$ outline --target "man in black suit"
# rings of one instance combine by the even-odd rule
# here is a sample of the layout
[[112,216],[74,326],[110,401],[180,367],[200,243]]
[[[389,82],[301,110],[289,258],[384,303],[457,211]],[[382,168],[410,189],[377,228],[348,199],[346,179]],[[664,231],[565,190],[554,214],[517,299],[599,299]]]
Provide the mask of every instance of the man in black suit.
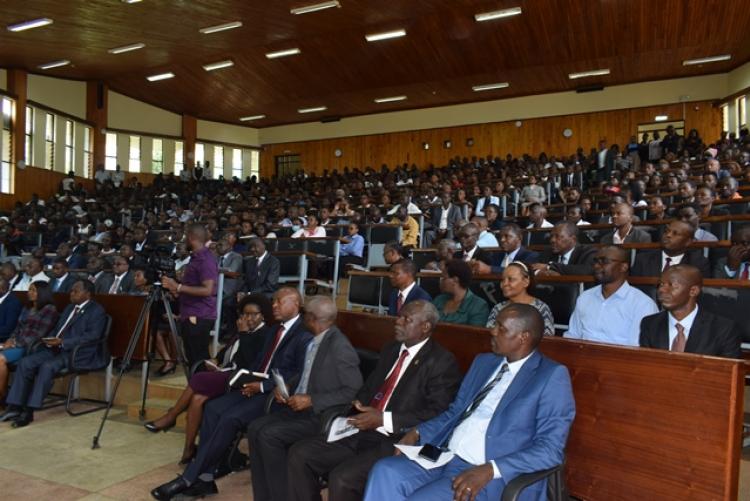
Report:
[[416,283],[416,278],[417,268],[413,261],[406,259],[402,259],[390,266],[390,282],[393,289],[391,292],[389,300],[389,315],[394,317],[398,315],[402,307],[412,301],[423,299],[421,300],[431,301],[431,296]]
[[305,303],[304,323],[314,336],[301,375],[288,383],[289,398],[284,398],[277,387],[275,393],[277,411],[256,420],[248,428],[248,441],[250,445],[250,461],[254,500],[288,501],[288,480],[297,480],[294,476],[287,477],[287,449],[300,440],[318,435],[323,424],[326,411],[349,403],[363,383],[359,365],[359,357],[348,339],[335,325],[337,312],[335,303],[330,297],[315,296]]
[[[13,427],[23,427],[33,422],[33,410],[42,408],[44,400],[51,388],[56,374],[69,366],[73,350],[79,345],[99,340],[104,334],[107,318],[103,307],[91,300],[94,290],[93,284],[83,280],[77,280],[70,292],[70,303],[60,316],[51,336],[43,341],[45,346],[39,351],[24,357],[18,362],[16,374],[7,398],[8,411],[0,417],[0,421],[7,421],[13,419]],[[90,346],[81,349],[77,355],[76,366],[83,368],[98,368],[106,365],[109,354],[98,346]]]
[[544,276],[569,275],[593,275],[593,262],[596,252],[595,248],[579,245],[578,240],[579,227],[567,220],[556,224],[550,232],[550,238],[551,250],[541,255],[540,262],[530,266],[535,275]]
[[[213,473],[240,431],[244,430],[249,424],[263,414],[268,392],[274,389],[273,378],[243,384],[241,389],[232,391],[205,404],[200,433],[200,445],[196,456],[181,475],[175,479],[159,486],[151,491],[152,496],[159,500],[168,500],[183,492],[187,495],[202,496],[217,492],[213,477]],[[281,324],[276,329],[270,330],[263,349],[253,365],[253,371],[268,374],[275,368],[288,381],[299,375],[303,368],[308,344],[313,337],[303,323],[301,313],[302,298],[296,289],[284,286],[274,294],[272,306],[274,318]]]
[[96,294],[106,294],[111,283],[112,278],[110,273],[104,269],[105,261],[100,257],[89,257],[86,268],[89,275],[89,280],[94,286]]
[[430,419],[445,410],[454,396],[461,381],[461,374],[453,355],[432,340],[431,336],[439,317],[437,310],[430,302],[416,300],[402,309],[395,326],[395,341],[384,347],[376,367],[357,395],[349,414],[349,422],[359,430],[357,434],[329,443],[324,435],[297,442],[290,450],[288,462],[288,478],[295,480],[289,487],[289,499],[294,501],[321,500],[319,477],[328,477],[329,499],[340,501],[361,500],[369,470],[379,459],[393,454],[393,444],[399,441],[405,432],[418,423]]
[[502,273],[506,266],[515,261],[519,261],[529,265],[539,261],[539,254],[522,246],[522,241],[523,231],[516,223],[511,223],[504,226],[500,231],[500,246],[504,251],[492,263],[492,265],[488,265],[480,261],[472,261],[472,273],[477,274]]
[[677,220],[668,224],[663,233],[661,239],[662,248],[658,251],[638,253],[631,271],[631,276],[649,276],[654,277],[659,276],[667,268],[679,264],[689,264],[698,268],[704,277],[710,277],[710,264],[703,254],[701,249],[688,249],[694,238],[694,228],[687,222]]
[[69,293],[76,280],[69,272],[68,262],[65,258],[57,257],[53,263],[52,268],[52,278],[49,283],[53,293]]
[[643,318],[641,322],[640,346],[667,350],[733,358],[741,358],[741,338],[739,330],[732,320],[718,316],[697,305],[697,300],[701,293],[702,277],[700,270],[692,265],[679,264],[670,267],[662,273],[658,289],[658,297],[664,311]]
[[58,245],[56,252],[57,258],[63,258],[66,262],[68,268],[75,269],[84,269],[86,265],[86,261],[85,257],[81,254],[73,254],[71,247],[67,242],[63,242]]
[[135,289],[134,278],[134,274],[130,272],[128,260],[121,256],[115,256],[112,263],[113,269],[113,274],[110,274],[105,285],[105,293],[110,294],[131,294]]
[[468,223],[462,227],[458,234],[458,239],[461,245],[462,250],[455,253],[453,258],[463,260],[468,262],[475,261],[480,261],[491,266],[491,254],[483,250],[476,244],[480,234],[480,230],[478,226],[472,223]]
[[120,247],[119,254],[127,260],[130,268],[134,269],[137,268],[145,268],[147,265],[147,260],[143,257],[134,253],[133,247],[129,244],[122,244]]
[[251,257],[243,262],[244,281],[244,291],[250,294],[255,293],[260,293],[270,296],[278,289],[278,283],[280,271],[280,264],[278,259],[267,252],[265,244],[260,238],[252,238],[248,245]]
[[431,208],[431,218],[432,230],[425,233],[425,247],[431,247],[434,241],[446,238],[453,239],[453,225],[458,221],[464,218],[460,208],[452,204],[450,193],[441,193],[441,204]]

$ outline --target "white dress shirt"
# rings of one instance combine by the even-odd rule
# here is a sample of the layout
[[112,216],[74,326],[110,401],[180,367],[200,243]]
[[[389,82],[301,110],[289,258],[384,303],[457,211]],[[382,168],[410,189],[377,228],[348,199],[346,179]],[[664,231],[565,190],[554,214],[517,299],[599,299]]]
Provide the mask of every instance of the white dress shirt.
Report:
[[663,270],[666,264],[666,259],[669,258],[671,259],[670,264],[670,266],[674,266],[680,264],[683,259],[685,254],[684,253],[676,256],[668,256],[663,250],[662,252],[661,269]]
[[[399,359],[405,349],[408,353],[408,354],[403,363],[400,372],[397,377],[394,389],[383,404],[383,409],[386,408],[400,380],[412,361],[420,350],[426,343],[430,339],[428,338],[408,348],[403,343],[399,352]],[[394,433],[392,417],[392,412],[388,411],[383,411],[383,425],[375,430],[380,433],[386,435]],[[384,379],[387,380],[398,363],[398,358]]]
[[451,203],[447,208],[443,207],[442,208],[441,216],[438,229],[442,230],[446,230],[448,227],[448,216],[449,212],[452,207]]
[[416,282],[412,282],[412,283],[402,290],[397,292],[402,296],[402,303],[406,304],[405,303],[407,298],[412,289],[416,286]]
[[684,334],[687,341],[691,329],[698,312],[698,306],[696,305],[692,312],[682,319],[678,321],[672,314],[671,311],[668,315],[668,321],[669,329],[668,333],[669,337],[669,342],[668,347],[671,349],[672,344],[678,333],[677,332],[676,324],[678,323],[684,327]]
[[[300,315],[299,314],[291,319],[287,321],[282,323],[279,327],[283,327],[283,330],[281,336],[276,344],[270,357],[269,356],[268,365],[269,369],[273,362],[273,358],[278,348],[282,343],[285,337],[295,322],[299,319]],[[260,392],[262,393],[265,391],[263,383],[261,381],[260,388]]]
[[462,259],[465,261],[469,261],[474,258],[473,257],[476,251],[479,247],[478,245],[475,245],[475,247],[468,251],[464,251],[464,253]]

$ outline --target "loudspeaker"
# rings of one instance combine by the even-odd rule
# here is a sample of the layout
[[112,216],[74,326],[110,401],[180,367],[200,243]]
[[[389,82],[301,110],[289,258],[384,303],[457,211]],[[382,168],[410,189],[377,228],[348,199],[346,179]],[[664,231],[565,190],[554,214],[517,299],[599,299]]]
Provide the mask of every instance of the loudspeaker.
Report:
[[97,82],[97,96],[96,101],[97,109],[102,109],[104,106],[104,87],[103,83],[99,82],[98,84]]
[[320,119],[321,124],[322,123],[326,123],[337,122],[341,120],[341,116],[325,116]]
[[604,86],[599,84],[594,84],[596,85],[592,85],[580,87],[576,88],[576,92],[579,93],[593,92],[598,91],[602,91],[604,88]]

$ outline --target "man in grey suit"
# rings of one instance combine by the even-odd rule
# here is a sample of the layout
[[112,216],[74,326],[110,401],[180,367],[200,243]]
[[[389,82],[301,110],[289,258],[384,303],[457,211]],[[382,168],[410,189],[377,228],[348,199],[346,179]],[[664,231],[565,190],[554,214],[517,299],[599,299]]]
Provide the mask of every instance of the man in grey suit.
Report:
[[225,327],[222,331],[224,336],[233,336],[236,330],[235,325],[237,317],[236,312],[237,301],[236,297],[240,287],[241,282],[240,278],[242,274],[243,259],[241,255],[233,250],[233,246],[229,239],[225,236],[217,243],[217,250],[219,255],[218,262],[219,272],[224,275],[222,304],[222,322]]
[[87,271],[89,275],[89,280],[94,286],[94,294],[107,294],[112,279],[111,274],[104,270],[104,260],[100,257],[90,257],[87,263]]
[[303,369],[300,377],[288,382],[289,398],[284,398],[278,388],[274,391],[277,411],[256,420],[248,426],[248,434],[254,499],[261,500],[286,501],[288,497],[287,451],[295,442],[317,435],[323,424],[323,415],[326,410],[349,404],[362,384],[362,378],[359,366],[359,357],[346,336],[334,325],[337,313],[335,302],[330,297],[314,296],[305,305],[304,322],[314,337],[308,346]]
[[441,204],[431,209],[431,218],[432,230],[425,233],[425,247],[431,247],[434,241],[446,238],[453,239],[453,227],[455,223],[463,218],[463,216],[460,208],[452,204],[450,193],[441,193]]
[[278,284],[280,272],[280,264],[277,258],[268,253],[264,242],[259,238],[252,238],[248,245],[251,257],[245,261],[243,266],[244,276],[244,291],[250,294],[255,293],[261,293],[270,297],[278,288]]
[[69,268],[68,261],[64,258],[60,257],[55,259],[52,266],[52,278],[49,283],[53,293],[69,293],[76,280],[69,272]]
[[105,284],[105,293],[110,294],[130,294],[135,290],[134,275],[129,270],[129,264],[127,259],[121,256],[115,256],[113,260],[113,275],[106,274],[107,280]]
[[718,259],[713,274],[713,278],[746,280],[750,279],[750,226],[744,226],[734,232],[731,237],[732,247],[729,249],[728,256]]

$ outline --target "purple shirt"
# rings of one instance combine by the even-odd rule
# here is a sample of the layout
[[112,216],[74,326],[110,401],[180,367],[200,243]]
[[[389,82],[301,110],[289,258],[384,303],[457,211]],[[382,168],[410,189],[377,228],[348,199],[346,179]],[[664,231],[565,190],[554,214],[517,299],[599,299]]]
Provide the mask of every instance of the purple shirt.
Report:
[[192,316],[202,319],[215,319],[217,311],[216,297],[218,280],[218,267],[216,259],[210,250],[205,247],[200,250],[192,253],[190,261],[185,268],[182,284],[186,286],[201,286],[204,281],[213,279],[214,285],[211,296],[194,296],[183,293],[179,295],[180,318],[184,320]]

